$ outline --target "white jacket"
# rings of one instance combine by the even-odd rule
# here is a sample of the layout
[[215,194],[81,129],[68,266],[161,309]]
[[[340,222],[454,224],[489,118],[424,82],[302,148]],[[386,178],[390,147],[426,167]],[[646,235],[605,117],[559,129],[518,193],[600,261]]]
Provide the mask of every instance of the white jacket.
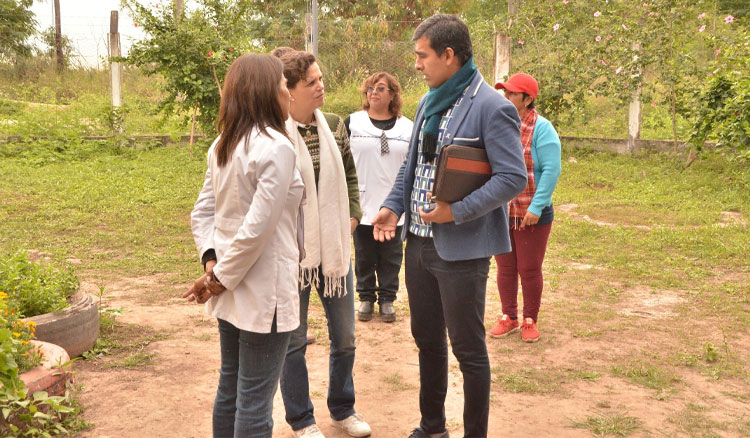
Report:
[[217,297],[212,297],[206,304],[206,313],[229,322],[239,329],[259,333],[270,333],[275,313],[278,332],[292,331],[299,326],[298,262],[299,250],[297,241],[298,217],[304,186],[296,164],[295,151],[289,140],[277,131],[267,128],[268,136],[261,134],[255,127],[249,135],[241,139],[229,161],[223,168],[218,167],[214,151],[218,138],[208,151],[208,164],[204,184],[191,215],[193,234],[200,257],[209,249],[215,248],[218,262],[214,269],[215,275],[227,289]]

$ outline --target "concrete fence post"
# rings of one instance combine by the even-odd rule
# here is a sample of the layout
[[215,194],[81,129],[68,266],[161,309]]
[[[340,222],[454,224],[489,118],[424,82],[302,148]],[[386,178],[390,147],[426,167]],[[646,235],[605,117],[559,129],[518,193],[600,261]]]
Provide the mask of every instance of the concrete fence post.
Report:
[[[631,101],[629,105],[628,118],[628,125],[627,148],[629,153],[632,153],[636,151],[636,141],[640,139],[642,115],[642,104],[640,99],[642,88],[640,84],[633,93]],[[639,44],[635,43],[632,47],[635,52],[640,50]],[[634,54],[634,58],[637,58],[638,54]]]
[[[113,113],[113,126],[117,134],[123,133],[123,123],[121,110],[122,102],[122,64],[119,62],[110,62],[111,78],[111,102]],[[119,19],[117,10],[112,10],[110,17],[110,31],[109,35],[110,57],[121,57],[120,36],[118,29],[118,23]]]

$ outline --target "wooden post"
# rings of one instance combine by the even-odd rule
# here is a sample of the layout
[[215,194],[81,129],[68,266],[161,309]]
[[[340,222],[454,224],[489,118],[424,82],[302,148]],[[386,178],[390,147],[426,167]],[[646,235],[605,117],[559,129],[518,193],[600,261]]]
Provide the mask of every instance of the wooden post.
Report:
[[[640,139],[641,130],[642,108],[642,104],[640,100],[642,89],[640,84],[633,93],[632,99],[629,105],[628,118],[628,129],[627,146],[628,152],[632,154],[636,149],[636,140]],[[639,44],[635,43],[632,45],[633,51],[641,50]]]
[[[120,108],[122,104],[122,66],[120,62],[110,62],[111,78],[111,104],[113,108],[114,115],[117,121],[115,124],[115,129],[118,133],[122,133],[123,124],[122,124]],[[110,32],[109,37],[110,53],[110,57],[121,57],[120,37],[118,29],[118,23],[119,19],[117,10],[112,10],[110,17]]]
[[55,39],[56,53],[57,67],[58,71],[62,71],[64,68],[64,63],[62,47],[61,17],[59,0],[54,0],[55,27]]
[[175,14],[174,21],[176,25],[180,23],[179,22],[183,14],[184,8],[184,1],[182,0],[174,0],[175,6]]
[[499,32],[495,37],[495,60],[494,79],[494,83],[504,81],[508,78],[510,71],[511,39]]
[[[511,66],[511,38],[501,33],[498,33],[495,38],[494,44],[495,48],[495,58],[494,83],[506,80],[510,74]],[[520,0],[508,0],[509,29],[512,25],[514,20],[517,16],[517,13]]]
[[519,5],[520,0],[508,0],[508,12],[510,17],[515,18],[517,15],[517,13]]

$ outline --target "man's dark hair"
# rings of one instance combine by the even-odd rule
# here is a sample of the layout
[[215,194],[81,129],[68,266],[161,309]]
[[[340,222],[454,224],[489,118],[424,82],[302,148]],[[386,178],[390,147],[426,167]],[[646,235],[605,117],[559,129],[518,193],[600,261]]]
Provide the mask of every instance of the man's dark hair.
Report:
[[473,55],[472,45],[469,30],[465,23],[454,15],[438,14],[427,19],[420,24],[415,31],[412,41],[416,41],[423,37],[427,37],[430,42],[430,47],[440,56],[448,47],[452,48],[462,65],[466,63]]

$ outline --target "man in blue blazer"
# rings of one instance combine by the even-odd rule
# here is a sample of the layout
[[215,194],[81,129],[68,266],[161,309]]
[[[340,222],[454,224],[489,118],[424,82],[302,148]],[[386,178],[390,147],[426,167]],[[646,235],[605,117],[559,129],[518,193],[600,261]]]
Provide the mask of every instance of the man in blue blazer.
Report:
[[[528,182],[520,138],[520,119],[514,106],[485,82],[473,62],[472,44],[467,26],[457,16],[435,15],[421,23],[414,35],[417,70],[421,72],[430,89],[419,103],[407,159],[400,170],[391,192],[373,221],[375,239],[382,241],[394,238],[397,221],[405,213],[403,236],[406,240],[405,261],[405,276],[411,314],[411,330],[419,350],[421,422],[409,438],[448,437],[444,408],[448,376],[448,351],[445,333],[447,328],[454,354],[459,362],[464,382],[464,437],[487,437],[490,385],[490,367],[485,340],[484,314],[486,285],[491,255],[510,252],[507,203],[520,193]],[[488,182],[461,200],[450,204],[430,201],[437,160],[441,147],[449,143],[485,148],[493,174]]]

